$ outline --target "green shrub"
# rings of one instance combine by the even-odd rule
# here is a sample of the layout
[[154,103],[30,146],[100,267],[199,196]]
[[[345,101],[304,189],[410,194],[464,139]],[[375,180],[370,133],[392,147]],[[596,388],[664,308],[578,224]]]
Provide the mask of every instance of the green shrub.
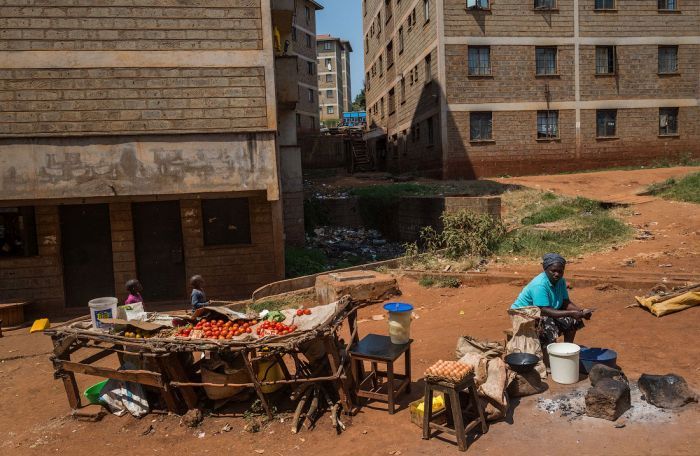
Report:
[[426,288],[458,288],[461,286],[461,282],[458,278],[452,277],[444,277],[422,276],[419,280],[419,285]]
[[649,188],[650,193],[661,196],[665,198],[695,203],[700,203],[700,173],[693,173],[681,179],[669,179],[663,183],[659,184],[653,184]]
[[442,213],[443,230],[439,237],[441,246],[445,249],[445,255],[449,258],[455,259],[467,255],[487,256],[491,254],[505,234],[505,227],[501,222],[487,214],[478,214],[468,211],[459,211]]
[[291,247],[286,247],[285,254],[286,274],[288,278],[315,274],[327,270],[328,260],[324,252],[318,249]]

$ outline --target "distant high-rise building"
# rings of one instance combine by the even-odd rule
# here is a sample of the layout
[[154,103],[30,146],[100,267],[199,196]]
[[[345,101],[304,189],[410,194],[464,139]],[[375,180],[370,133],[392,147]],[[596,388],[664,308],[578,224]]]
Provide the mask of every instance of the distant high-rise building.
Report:
[[318,102],[321,121],[328,121],[339,120],[343,112],[352,111],[350,61],[350,54],[353,50],[349,42],[329,35],[319,35],[317,39],[318,77],[319,93]]

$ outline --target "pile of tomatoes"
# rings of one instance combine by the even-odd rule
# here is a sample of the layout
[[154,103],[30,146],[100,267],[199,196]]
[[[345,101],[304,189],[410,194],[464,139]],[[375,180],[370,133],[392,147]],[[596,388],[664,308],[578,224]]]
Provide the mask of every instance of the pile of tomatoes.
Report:
[[298,316],[307,315],[311,315],[312,312],[311,309],[307,309],[299,308],[298,310],[297,308],[296,315]]
[[293,332],[297,329],[296,325],[289,326],[280,322],[268,321],[263,322],[257,330],[257,334],[260,338],[266,335],[272,335],[281,336],[289,334]]
[[187,337],[194,331],[202,331],[203,337],[211,339],[225,340],[245,334],[252,334],[252,327],[259,322],[256,320],[242,320],[228,321],[203,318],[193,326],[188,325],[179,329],[176,335]]

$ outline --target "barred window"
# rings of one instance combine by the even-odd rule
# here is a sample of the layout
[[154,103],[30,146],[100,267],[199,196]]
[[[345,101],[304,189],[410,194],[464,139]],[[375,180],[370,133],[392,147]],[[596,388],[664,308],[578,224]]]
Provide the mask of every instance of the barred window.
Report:
[[559,137],[558,122],[558,111],[546,110],[537,112],[537,139],[557,138]]
[[468,50],[468,74],[480,76],[487,75],[491,75],[490,56],[490,46],[471,46]]
[[677,57],[678,50],[678,46],[659,46],[658,51],[658,72],[662,74],[677,73],[678,71],[678,55]]
[[675,0],[658,0],[658,9],[660,10],[673,11],[677,10],[677,1]]
[[547,10],[556,9],[556,0],[534,0],[534,5],[535,9],[543,10]]
[[395,89],[393,88],[389,90],[388,95],[388,101],[389,115],[393,114],[396,110],[395,95]]
[[536,47],[536,75],[555,75],[557,72],[557,47]]
[[600,138],[611,137],[616,137],[616,120],[617,110],[596,110],[596,136]]
[[389,42],[386,47],[387,63],[387,68],[390,68],[394,63],[393,41],[389,41]]
[[674,135],[678,134],[678,118],[679,108],[659,108],[659,135]]
[[614,74],[616,71],[616,50],[614,46],[596,46],[596,74],[602,75],[607,74]]
[[492,112],[470,112],[470,140],[474,141],[487,140],[492,140]]
[[610,10],[615,9],[615,0],[595,0],[595,9],[598,10]]

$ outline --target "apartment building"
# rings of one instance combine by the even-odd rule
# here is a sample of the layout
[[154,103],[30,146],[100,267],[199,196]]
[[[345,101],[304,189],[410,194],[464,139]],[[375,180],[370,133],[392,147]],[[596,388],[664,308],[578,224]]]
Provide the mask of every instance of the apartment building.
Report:
[[57,0],[39,7],[31,0],[18,0],[0,7],[0,189],[0,298],[33,301],[30,311],[41,315],[84,311],[89,299],[102,296],[125,297],[124,283],[134,277],[143,283],[146,304],[165,301],[188,302],[187,276],[203,274],[210,299],[243,297],[259,286],[284,277],[284,246],[280,146],[291,144],[281,123],[290,121],[294,132],[298,79],[285,62],[278,36],[281,30],[290,32],[295,3],[285,0],[193,2],[160,0],[155,4],[96,2],[87,9],[69,0]]
[[396,172],[415,172],[447,178],[468,178],[506,174],[541,173],[621,165],[647,164],[660,159],[700,155],[699,69],[700,65],[700,8],[696,2],[681,3],[676,0],[646,0],[630,4],[619,0],[531,0],[527,3],[511,0],[363,0],[367,110],[370,130],[365,136],[381,167]]
[[351,84],[350,61],[350,53],[354,51],[349,41],[327,35],[319,35],[317,39],[317,50],[319,73],[318,77],[319,91],[319,99],[318,108],[322,122],[338,122],[344,112],[352,111]]

